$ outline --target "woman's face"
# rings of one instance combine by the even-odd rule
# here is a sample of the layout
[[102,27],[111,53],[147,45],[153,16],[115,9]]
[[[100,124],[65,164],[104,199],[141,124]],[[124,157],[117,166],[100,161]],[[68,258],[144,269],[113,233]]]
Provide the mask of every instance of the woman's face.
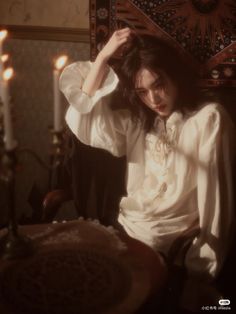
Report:
[[152,72],[145,68],[141,68],[138,72],[135,79],[135,89],[136,93],[143,103],[155,112],[161,117],[166,118],[173,112],[175,105],[177,97],[177,88],[164,72],[160,71],[159,73]]

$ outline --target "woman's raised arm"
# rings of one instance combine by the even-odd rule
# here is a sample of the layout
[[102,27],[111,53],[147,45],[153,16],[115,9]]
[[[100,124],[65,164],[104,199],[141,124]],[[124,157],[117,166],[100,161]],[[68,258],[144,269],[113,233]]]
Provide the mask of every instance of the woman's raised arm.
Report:
[[88,75],[83,84],[82,88],[83,92],[92,97],[96,91],[101,85],[106,73],[107,65],[108,60],[112,57],[117,50],[121,48],[124,44],[128,42],[131,36],[132,31],[128,28],[126,28],[115,31],[107,43],[99,53]]

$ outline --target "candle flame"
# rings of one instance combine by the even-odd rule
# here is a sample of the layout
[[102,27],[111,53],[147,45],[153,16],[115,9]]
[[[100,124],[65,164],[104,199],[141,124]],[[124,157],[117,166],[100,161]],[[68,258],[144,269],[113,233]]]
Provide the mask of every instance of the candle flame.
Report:
[[7,81],[12,77],[14,72],[12,68],[10,68],[6,69],[3,73],[3,78],[6,82]]
[[6,62],[9,58],[9,55],[7,54],[5,54],[1,56],[1,58],[2,62]]
[[8,31],[7,30],[3,30],[1,31],[0,32],[0,41],[2,41],[7,37]]
[[68,59],[68,57],[64,55],[60,57],[56,60],[56,61],[55,65],[56,69],[60,70],[60,68],[61,70],[67,61]]

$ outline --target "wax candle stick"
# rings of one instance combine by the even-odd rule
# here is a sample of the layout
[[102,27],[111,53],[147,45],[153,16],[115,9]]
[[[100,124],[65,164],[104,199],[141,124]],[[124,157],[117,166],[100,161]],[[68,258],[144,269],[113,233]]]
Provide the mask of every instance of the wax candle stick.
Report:
[[61,102],[61,94],[59,88],[59,81],[60,71],[63,67],[65,64],[67,60],[67,56],[62,56],[57,59],[55,64],[55,68],[53,72],[53,76],[54,96],[54,131],[59,132],[62,130],[63,126],[63,116]]
[[8,34],[7,30],[1,30],[0,33],[0,98],[2,98],[2,93],[3,77],[3,68],[4,70],[3,63],[4,61],[2,59],[3,49],[2,45],[3,47],[3,42],[6,37],[7,37],[7,32]]
[[59,83],[59,70],[55,69],[54,68],[53,75],[54,93],[54,130],[56,131],[60,131],[62,126],[61,123],[61,109],[60,98]]
[[5,148],[8,151],[14,149],[16,145],[16,141],[14,140],[12,123],[11,114],[10,102],[9,89],[9,84],[8,86],[9,80],[13,74],[13,69],[11,68],[7,68],[3,73],[2,91],[3,109],[4,134]]

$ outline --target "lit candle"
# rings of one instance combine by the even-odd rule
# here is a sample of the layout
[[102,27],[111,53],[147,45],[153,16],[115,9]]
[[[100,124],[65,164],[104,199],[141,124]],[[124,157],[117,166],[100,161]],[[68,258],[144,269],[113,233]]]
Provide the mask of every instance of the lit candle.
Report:
[[4,30],[0,31],[0,99],[2,95],[2,84],[3,76],[2,78],[3,74],[3,63],[4,61],[2,59],[2,48],[4,39],[7,37],[7,32],[8,34],[7,30]]
[[9,88],[8,83],[13,74],[13,69],[11,68],[7,68],[3,73],[2,95],[3,104],[3,108],[4,134],[5,147],[7,151],[14,149],[16,145],[16,141],[14,140],[11,116],[10,100],[9,93]]
[[62,56],[58,58],[55,63],[55,68],[53,72],[54,92],[54,131],[58,132],[62,130],[63,126],[62,119],[62,112],[61,101],[60,96],[61,96],[59,88],[59,81],[60,71],[63,67],[65,64],[67,60],[67,56]]

